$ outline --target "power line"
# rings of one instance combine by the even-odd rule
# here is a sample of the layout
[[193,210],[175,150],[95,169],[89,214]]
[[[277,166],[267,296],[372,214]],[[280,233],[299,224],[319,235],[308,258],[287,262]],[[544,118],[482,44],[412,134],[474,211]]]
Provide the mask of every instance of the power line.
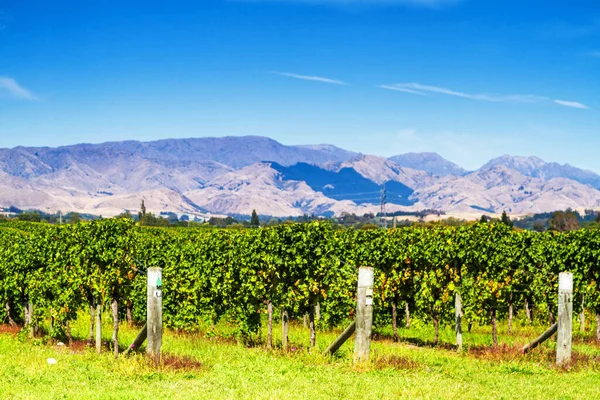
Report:
[[387,224],[385,220],[386,212],[386,203],[387,193],[385,185],[385,181],[382,185],[381,192],[381,203],[380,207],[381,207],[380,211],[381,221],[382,226],[385,227]]

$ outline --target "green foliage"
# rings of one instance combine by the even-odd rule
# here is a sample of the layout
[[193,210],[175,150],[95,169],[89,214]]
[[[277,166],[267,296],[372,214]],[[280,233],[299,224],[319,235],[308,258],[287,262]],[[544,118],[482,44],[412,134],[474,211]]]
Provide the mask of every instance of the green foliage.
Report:
[[[358,266],[375,266],[376,324],[388,323],[390,307],[408,302],[414,316],[444,324],[453,321],[455,293],[461,293],[465,318],[469,322],[488,323],[491,315],[506,316],[510,306],[520,307],[526,300],[550,319],[556,302],[558,272],[569,271],[574,274],[575,296],[585,295],[586,305],[600,312],[600,231],[583,229],[564,233],[517,231],[502,223],[473,224],[454,227],[437,225],[392,229],[353,229],[337,231],[327,222],[293,223],[255,229],[217,229],[190,228],[185,230],[137,226],[130,217],[58,226],[17,221],[0,223],[0,317],[8,318],[4,305],[9,304],[13,319],[19,319],[26,301],[34,304],[34,321],[53,318],[59,331],[81,310],[98,303],[132,300],[134,319],[145,320],[146,278],[134,272],[144,267],[162,267],[164,276],[163,317],[167,327],[191,331],[203,323],[224,320],[236,327],[240,336],[250,338],[259,332],[262,314],[269,302],[278,310],[285,308],[293,316],[302,316],[310,307],[321,304],[321,326],[341,326],[354,316],[357,271]],[[581,302],[575,302],[576,313]]]
[[23,221],[36,222],[40,222],[41,218],[40,213],[34,212],[26,212],[19,214],[16,219]]
[[15,312],[27,302],[33,303],[34,307],[33,323],[52,317],[55,322],[55,328],[64,331],[68,321],[74,319],[78,311],[86,304],[129,297],[131,275],[131,248],[133,221],[126,219],[112,219],[79,224],[55,226],[44,224],[12,223],[0,226],[0,300],[3,304],[8,303],[14,306]]

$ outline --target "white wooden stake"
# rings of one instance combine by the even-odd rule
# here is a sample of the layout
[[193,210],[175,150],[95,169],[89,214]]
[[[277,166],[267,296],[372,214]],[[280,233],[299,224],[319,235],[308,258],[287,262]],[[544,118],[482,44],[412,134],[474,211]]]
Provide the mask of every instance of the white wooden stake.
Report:
[[162,288],[163,284],[162,279],[162,268],[148,268],[147,276],[148,280],[147,287],[147,337],[148,341],[147,348],[147,353],[156,363],[160,363],[160,354],[162,343]]
[[462,351],[463,346],[462,329],[462,305],[460,293],[456,291],[455,298],[455,319],[456,341],[457,349],[459,352]]
[[354,362],[365,362],[369,360],[373,314],[373,300],[374,270],[372,267],[359,267],[357,298],[356,319],[355,348],[354,355]]
[[565,365],[570,363],[571,359],[572,331],[573,301],[572,297],[573,293],[573,277],[572,273],[564,272],[559,274],[558,310],[558,324],[557,347],[557,352],[556,361],[559,366]]

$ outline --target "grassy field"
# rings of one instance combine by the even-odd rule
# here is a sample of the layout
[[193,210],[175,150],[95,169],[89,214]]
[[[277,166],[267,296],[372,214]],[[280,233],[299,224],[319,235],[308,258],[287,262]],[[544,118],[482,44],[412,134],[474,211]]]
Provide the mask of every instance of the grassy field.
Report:
[[[404,398],[419,399],[517,399],[580,399],[597,397],[600,384],[600,346],[588,337],[576,332],[574,364],[566,370],[553,367],[553,348],[555,344],[552,340],[531,354],[523,357],[516,349],[516,344],[524,343],[544,328],[519,328],[511,337],[502,329],[499,336],[504,344],[494,351],[489,346],[489,329],[475,327],[472,333],[465,333],[465,343],[471,347],[461,355],[452,349],[453,333],[451,327],[441,331],[442,344],[436,349],[426,344],[433,336],[432,328],[424,326],[401,330],[402,342],[394,343],[387,338],[390,332],[378,332],[372,347],[372,363],[359,367],[352,367],[352,341],[346,343],[334,358],[321,356],[317,351],[310,353],[303,346],[308,343],[308,332],[301,324],[292,326],[290,338],[294,346],[288,355],[279,350],[270,352],[260,346],[250,348],[223,337],[227,335],[227,326],[217,327],[216,335],[178,335],[173,332],[165,332],[163,351],[171,355],[164,366],[157,370],[142,354],[115,359],[108,350],[99,356],[90,349],[79,345],[70,348],[39,340],[20,340],[18,335],[8,332],[0,333],[0,398],[5,399],[318,399],[343,399],[347,398],[382,399]],[[318,346],[321,351],[335,338],[337,332],[318,332]],[[120,337],[123,343],[130,344],[137,331],[123,326]],[[83,318],[74,327],[75,337],[84,338],[87,328]],[[48,365],[47,358],[56,358],[56,365]],[[111,332],[106,332],[107,342]]]

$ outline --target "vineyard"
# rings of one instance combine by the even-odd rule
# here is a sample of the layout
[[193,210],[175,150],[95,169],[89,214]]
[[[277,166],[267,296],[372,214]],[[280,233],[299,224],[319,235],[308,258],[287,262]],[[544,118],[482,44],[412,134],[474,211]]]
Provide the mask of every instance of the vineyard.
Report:
[[586,307],[600,322],[600,259],[600,232],[585,230],[565,233],[516,231],[502,224],[478,224],[462,227],[415,227],[393,230],[335,231],[326,223],[294,224],[243,231],[143,228],[126,219],[111,219],[94,222],[60,226],[19,222],[0,225],[0,320],[34,327],[49,326],[49,334],[59,337],[70,337],[69,325],[83,309],[90,313],[90,338],[93,333],[94,315],[109,307],[112,312],[114,349],[118,351],[118,318],[145,321],[146,283],[142,272],[146,266],[163,267],[164,287],[164,323],[168,327],[182,331],[195,331],[200,323],[226,321],[235,327],[241,340],[256,340],[265,312],[270,326],[273,313],[285,314],[292,319],[308,318],[313,347],[317,328],[341,327],[353,318],[358,266],[375,267],[375,328],[391,324],[396,339],[399,319],[409,324],[412,317],[435,325],[434,344],[438,341],[438,326],[454,322],[455,296],[460,295],[464,325],[487,324],[492,326],[492,344],[498,344],[497,325],[499,320],[507,320],[509,333],[514,318],[546,324],[554,322],[557,297],[558,272],[568,271],[574,274],[574,312],[580,313]]

